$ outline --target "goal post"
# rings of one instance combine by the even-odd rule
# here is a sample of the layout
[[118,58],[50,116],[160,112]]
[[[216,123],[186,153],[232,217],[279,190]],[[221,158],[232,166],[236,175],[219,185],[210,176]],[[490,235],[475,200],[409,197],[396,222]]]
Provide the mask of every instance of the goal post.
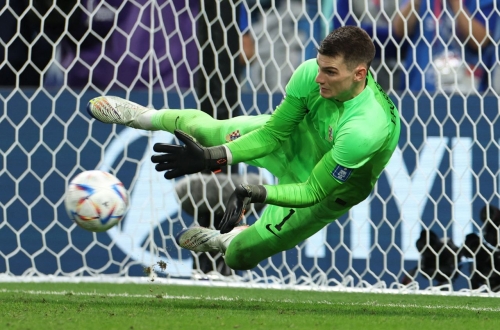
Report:
[[[484,48],[485,56],[478,64],[489,77],[485,92],[466,88],[457,77],[439,90],[400,88],[413,66],[407,66],[404,56],[416,49],[393,34],[392,22],[401,12],[397,0],[344,2],[304,1],[203,0],[85,0],[81,1],[52,1],[6,2],[0,9],[2,22],[0,80],[0,206],[0,281],[32,280],[103,281],[107,280],[145,282],[153,278],[159,282],[208,280],[214,285],[257,286],[328,290],[388,291],[397,293],[437,291],[449,294],[459,293],[496,295],[500,288],[500,208],[499,192],[500,136],[498,51],[500,36],[500,21],[495,29],[493,17],[500,17],[500,9],[495,6],[485,21],[492,48]],[[99,123],[88,116],[85,104],[97,95],[117,95],[152,108],[173,108],[202,109],[218,118],[271,113],[282,99],[288,77],[303,60],[316,56],[314,49],[330,29],[347,24],[361,25],[371,34],[379,53],[371,70],[401,112],[402,130],[398,148],[369,197],[345,215],[291,250],[277,254],[248,271],[231,271],[218,254],[197,255],[176,246],[175,233],[199,220],[213,227],[221,216],[227,198],[237,182],[277,183],[266,170],[240,165],[223,175],[199,174],[176,180],[164,180],[149,161],[154,142],[175,143],[175,138],[167,132],[148,132]],[[90,233],[74,225],[64,210],[64,192],[71,179],[83,170],[103,169],[119,177],[130,193],[130,209],[121,224],[104,233]],[[249,225],[258,220],[263,206],[255,206],[245,220]],[[453,67],[446,67],[456,73],[463,69],[463,61]],[[164,270],[156,265],[164,262],[168,266]]]

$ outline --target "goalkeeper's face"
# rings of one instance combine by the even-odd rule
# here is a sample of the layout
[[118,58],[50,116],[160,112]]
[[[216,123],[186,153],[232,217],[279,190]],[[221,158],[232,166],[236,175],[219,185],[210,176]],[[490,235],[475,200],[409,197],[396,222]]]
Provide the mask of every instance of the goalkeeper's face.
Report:
[[319,84],[320,90],[320,95],[325,98],[333,98],[339,101],[346,101],[355,97],[363,90],[366,77],[366,69],[364,66],[360,65],[352,69],[348,67],[344,60],[343,56],[332,57],[319,54],[317,55],[318,73],[315,81]]

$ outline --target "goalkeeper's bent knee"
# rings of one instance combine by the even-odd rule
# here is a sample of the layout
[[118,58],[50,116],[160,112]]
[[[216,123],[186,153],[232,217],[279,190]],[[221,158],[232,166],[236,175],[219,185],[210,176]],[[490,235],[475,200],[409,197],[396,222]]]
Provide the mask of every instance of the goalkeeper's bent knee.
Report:
[[236,247],[231,250],[227,249],[225,256],[225,261],[228,266],[229,267],[234,270],[248,270],[256,267],[261,260],[254,260],[251,251],[248,249],[242,250]]
[[225,253],[225,263],[231,268],[235,270],[248,270],[256,267],[258,263],[279,251],[274,251],[262,238],[258,233],[254,226],[251,226],[244,230],[233,239],[229,245]]

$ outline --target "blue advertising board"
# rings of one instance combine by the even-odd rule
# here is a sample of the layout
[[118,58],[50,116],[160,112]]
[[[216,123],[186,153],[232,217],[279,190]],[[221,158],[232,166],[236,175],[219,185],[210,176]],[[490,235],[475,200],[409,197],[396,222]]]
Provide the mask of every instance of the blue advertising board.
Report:
[[[156,173],[149,161],[153,142],[173,142],[172,134],[164,132],[147,133],[127,128],[103,124],[89,119],[85,110],[86,102],[97,94],[90,92],[79,94],[66,92],[55,95],[4,90],[1,94],[0,147],[2,163],[0,180],[0,272],[12,275],[40,274],[73,275],[115,274],[133,276],[143,276],[143,267],[162,259],[168,263],[167,274],[173,277],[189,277],[193,264],[190,252],[178,250],[172,238],[175,233],[194,221],[180,209],[173,182],[164,180],[161,174]],[[494,97],[437,96],[432,98],[423,95],[416,99],[410,96],[393,97],[402,117],[402,131],[399,146],[371,196],[345,216],[306,241],[300,249],[294,249],[263,262],[255,272],[264,277],[278,277],[290,282],[313,276],[316,282],[335,284],[352,275],[353,284],[384,282],[389,286],[400,281],[404,271],[412,268],[418,263],[419,255],[415,243],[423,226],[461,246],[467,234],[480,231],[479,210],[488,203],[498,206],[498,183],[500,128],[498,99]],[[131,196],[130,210],[121,225],[105,233],[94,234],[76,227],[66,214],[63,201],[66,187],[70,179],[82,170],[99,169],[112,171],[129,189]],[[277,105],[282,96],[242,95],[242,105],[251,113],[257,109],[265,113]],[[170,108],[196,108],[192,95],[184,96],[153,94],[152,103],[157,109],[163,107],[165,98]],[[455,289],[468,288],[466,263],[454,285]],[[128,98],[142,104],[148,104],[148,92],[132,92]],[[422,288],[429,286],[430,280],[417,278]],[[280,268],[283,258],[288,266]]]

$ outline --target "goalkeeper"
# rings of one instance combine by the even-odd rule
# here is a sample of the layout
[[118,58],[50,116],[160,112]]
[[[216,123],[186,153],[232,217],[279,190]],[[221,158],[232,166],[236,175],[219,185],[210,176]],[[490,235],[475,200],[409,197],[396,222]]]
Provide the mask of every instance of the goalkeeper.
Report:
[[[282,251],[292,248],[347,212],[355,205],[366,199],[397,146],[400,133],[400,117],[395,105],[375,81],[368,69],[375,55],[375,47],[368,34],[358,27],[346,26],[334,30],[321,42],[316,59],[308,60],[298,67],[287,85],[285,97],[272,115],[242,116],[226,120],[216,120],[200,110],[153,110],[119,98],[110,96],[97,97],[88,103],[88,112],[101,122],[121,124],[140,129],[153,130],[165,130],[175,134],[184,146],[155,143],[152,159],[158,171],[165,171],[165,177],[169,179],[206,170],[219,171],[223,165],[243,162],[267,169],[280,180],[278,185],[255,185],[243,184],[237,187],[229,199],[219,230],[197,227],[186,228],[176,235],[177,245],[197,252],[222,251],[229,267],[238,270],[251,269],[264,259]],[[253,226],[238,226],[250,202],[270,204]]]

